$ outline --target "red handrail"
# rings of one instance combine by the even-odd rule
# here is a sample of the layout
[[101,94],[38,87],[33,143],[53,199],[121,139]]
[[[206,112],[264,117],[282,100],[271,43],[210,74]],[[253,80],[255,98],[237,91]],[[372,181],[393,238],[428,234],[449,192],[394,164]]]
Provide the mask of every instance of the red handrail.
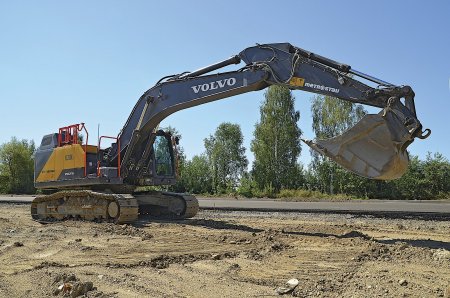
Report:
[[78,141],[78,133],[79,129],[78,128],[80,124],[73,124],[75,125],[70,125],[65,127],[59,128],[58,141],[58,147],[60,147],[64,145],[68,145],[77,143]]
[[87,154],[88,138],[89,134],[86,128],[84,123],[79,123],[81,124],[75,124],[60,128],[59,127],[58,142],[58,147],[64,146],[65,145],[78,144],[78,132],[82,130],[84,130],[86,134],[86,140],[84,146],[84,177],[88,176],[87,175]]
[[84,165],[85,163],[84,171],[84,175],[86,178],[87,174],[87,150],[89,134],[86,128],[84,123],[80,123],[81,127],[82,128],[78,127],[78,131],[81,131],[83,128],[86,134],[86,140],[84,145],[85,149],[84,156]]
[[[112,139],[116,140],[118,148],[118,177],[121,177],[121,155],[120,140],[118,137],[102,136],[101,136],[98,141],[98,149],[99,151],[101,147],[100,146],[102,138],[105,138]],[[97,163],[97,176],[100,176],[100,160],[98,160]]]

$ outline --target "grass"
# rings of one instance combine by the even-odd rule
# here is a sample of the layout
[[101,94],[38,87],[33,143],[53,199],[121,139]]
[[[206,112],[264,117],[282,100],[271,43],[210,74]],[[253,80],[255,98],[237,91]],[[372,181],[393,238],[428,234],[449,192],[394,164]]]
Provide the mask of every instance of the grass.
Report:
[[285,189],[280,191],[276,196],[278,198],[285,201],[319,201],[323,200],[340,201],[345,201],[359,199],[366,199],[364,198],[360,198],[355,196],[344,194],[328,194],[317,191],[307,190],[303,189],[293,190],[289,189]]

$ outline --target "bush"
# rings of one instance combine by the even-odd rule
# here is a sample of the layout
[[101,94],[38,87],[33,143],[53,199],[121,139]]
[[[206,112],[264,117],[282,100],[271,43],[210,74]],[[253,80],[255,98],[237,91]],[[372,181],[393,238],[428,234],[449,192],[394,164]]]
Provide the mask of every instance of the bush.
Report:
[[257,189],[257,185],[255,181],[250,177],[247,175],[243,175],[245,176],[241,178],[239,187],[237,189],[237,194],[248,198],[254,197]]
[[302,189],[298,189],[294,190],[290,189],[283,189],[277,194],[277,198],[287,199],[291,201],[299,200],[307,198],[308,199],[315,199],[338,200],[345,200],[358,199],[357,197],[345,194],[336,194],[332,195],[324,193],[317,191]]

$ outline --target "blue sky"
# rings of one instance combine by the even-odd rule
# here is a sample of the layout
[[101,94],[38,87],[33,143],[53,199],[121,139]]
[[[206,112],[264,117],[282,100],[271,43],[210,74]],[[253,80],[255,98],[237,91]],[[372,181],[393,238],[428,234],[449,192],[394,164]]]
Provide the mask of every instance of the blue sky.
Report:
[[[12,136],[34,140],[38,145],[42,136],[69,124],[85,122],[90,132],[91,140],[96,140],[98,123],[102,135],[115,135],[119,132],[140,95],[163,76],[199,68],[227,58],[256,43],[286,42],[347,64],[358,70],[392,83],[411,85],[415,92],[418,116],[425,128],[432,129],[432,136],[425,141],[417,140],[409,147],[411,152],[424,158],[427,151],[440,152],[450,159],[450,136],[448,120],[450,116],[450,1],[436,1],[426,4],[422,1],[187,1],[74,1],[0,1],[0,144],[9,141]],[[241,125],[249,159],[254,160],[249,149],[264,91],[245,94],[175,113],[161,124],[175,126],[182,134],[182,145],[189,158],[204,151],[203,139],[212,134],[221,122],[231,122]],[[311,128],[310,103],[311,93],[295,91],[296,107],[301,113],[299,124],[306,138],[314,138]],[[304,146],[300,160],[306,164],[309,160],[309,150]]]

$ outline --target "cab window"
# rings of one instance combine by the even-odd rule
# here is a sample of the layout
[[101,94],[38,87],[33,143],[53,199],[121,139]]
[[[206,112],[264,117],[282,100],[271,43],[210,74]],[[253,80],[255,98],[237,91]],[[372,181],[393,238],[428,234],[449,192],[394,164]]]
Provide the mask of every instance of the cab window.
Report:
[[171,143],[166,137],[162,136],[156,136],[153,146],[155,157],[155,170],[157,176],[173,176],[173,160],[171,152],[172,152],[171,147]]

